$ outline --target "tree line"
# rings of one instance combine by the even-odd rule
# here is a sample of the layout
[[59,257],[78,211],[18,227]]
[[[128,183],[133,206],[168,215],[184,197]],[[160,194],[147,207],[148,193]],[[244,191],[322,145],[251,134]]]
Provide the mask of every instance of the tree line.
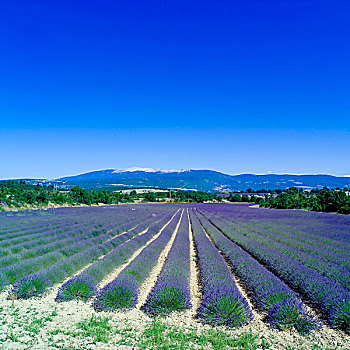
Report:
[[347,188],[341,189],[340,188],[334,189],[322,188],[324,189],[311,190],[309,193],[295,187],[292,187],[275,196],[271,195],[265,195],[265,198],[259,198],[258,200],[259,206],[267,208],[286,209],[301,209],[324,212],[332,212],[344,214],[350,214],[350,198]]
[[162,192],[157,192],[137,193],[135,189],[129,192],[124,192],[105,189],[98,190],[94,189],[88,190],[75,186],[68,190],[55,189],[53,185],[34,185],[28,184],[24,181],[0,181],[0,207],[18,208],[47,206],[49,203],[59,205],[75,205],[84,204],[88,205],[97,204],[106,204],[133,203],[137,201],[148,202],[163,202],[167,201],[178,202],[195,202],[199,203],[209,201],[219,201],[222,199],[215,194],[196,191],[173,190]]
[[[13,208],[38,207],[45,207],[50,203],[58,205],[76,205],[83,204],[87,205],[98,204],[111,204],[143,202],[192,202],[199,203],[216,201],[221,203],[222,199],[218,194],[196,191],[174,190],[169,191],[138,193],[135,189],[127,192],[116,191],[109,189],[94,189],[88,190],[75,186],[68,190],[55,189],[53,185],[34,185],[28,184],[24,181],[0,181],[0,209],[6,207]],[[310,191],[305,191],[300,188],[292,187],[286,190],[279,189],[262,192],[249,189],[239,194],[237,193],[226,196],[226,201],[235,202],[258,203],[260,207],[282,209],[300,209],[325,212],[333,212],[345,214],[350,214],[350,197],[348,194],[348,189],[330,189],[326,188],[320,189],[313,189]]]

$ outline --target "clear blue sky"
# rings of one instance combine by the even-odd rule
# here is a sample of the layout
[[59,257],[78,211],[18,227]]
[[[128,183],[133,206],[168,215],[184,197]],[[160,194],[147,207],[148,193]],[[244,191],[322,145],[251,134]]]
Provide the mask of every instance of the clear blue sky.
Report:
[[350,174],[350,1],[286,0],[159,1],[127,0],[110,1],[0,0],[0,178],[44,177],[52,178],[99,169],[132,167],[215,169],[229,173],[313,173]]

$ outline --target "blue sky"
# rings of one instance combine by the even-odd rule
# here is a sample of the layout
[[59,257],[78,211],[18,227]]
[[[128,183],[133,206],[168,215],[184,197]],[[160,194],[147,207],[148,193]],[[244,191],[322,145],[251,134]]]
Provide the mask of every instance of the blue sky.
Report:
[[271,1],[156,1],[130,0],[110,1],[0,0],[0,120],[0,178],[44,177],[52,178],[99,169],[133,167],[214,169],[230,173],[327,173],[339,175],[350,174],[350,27],[348,23],[350,1],[275,0]]

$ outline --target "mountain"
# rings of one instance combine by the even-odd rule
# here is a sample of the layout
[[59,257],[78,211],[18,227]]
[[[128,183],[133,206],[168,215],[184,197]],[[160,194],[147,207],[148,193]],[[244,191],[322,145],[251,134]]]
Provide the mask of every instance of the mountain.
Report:
[[293,186],[308,188],[321,188],[325,186],[330,188],[343,187],[347,186],[350,181],[350,177],[338,177],[330,175],[295,175],[285,174],[281,175],[273,174],[259,175],[251,174],[229,175],[217,171],[207,170],[165,170],[146,168],[134,168],[121,170],[109,169],[90,172],[73,176],[63,177],[53,181],[66,186],[78,185],[85,188],[91,188],[112,187],[116,188],[127,187],[148,187],[182,189],[188,189],[211,192],[229,192],[250,189],[266,189],[287,188]]

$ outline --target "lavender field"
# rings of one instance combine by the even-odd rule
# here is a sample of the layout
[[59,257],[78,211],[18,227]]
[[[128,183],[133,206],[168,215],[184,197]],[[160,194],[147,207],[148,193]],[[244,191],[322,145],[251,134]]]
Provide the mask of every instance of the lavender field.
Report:
[[[66,310],[76,310],[75,318],[79,314],[96,318],[106,317],[125,322],[136,322],[135,327],[160,317],[176,324],[183,322],[186,327],[210,327],[238,333],[243,331],[262,332],[270,339],[262,348],[278,348],[301,341],[306,348],[349,348],[350,318],[350,216],[310,212],[250,208],[247,204],[216,204],[148,204],[56,209],[4,213],[0,213],[0,314],[4,323],[0,330],[0,344],[4,347],[17,344],[18,348],[51,347],[59,334],[71,335],[64,324],[72,314]],[[35,335],[22,329],[19,310],[31,310],[34,304],[44,316],[51,310],[61,310],[61,324],[57,323],[57,330],[47,329],[43,322]],[[94,348],[84,343],[86,348]]]

